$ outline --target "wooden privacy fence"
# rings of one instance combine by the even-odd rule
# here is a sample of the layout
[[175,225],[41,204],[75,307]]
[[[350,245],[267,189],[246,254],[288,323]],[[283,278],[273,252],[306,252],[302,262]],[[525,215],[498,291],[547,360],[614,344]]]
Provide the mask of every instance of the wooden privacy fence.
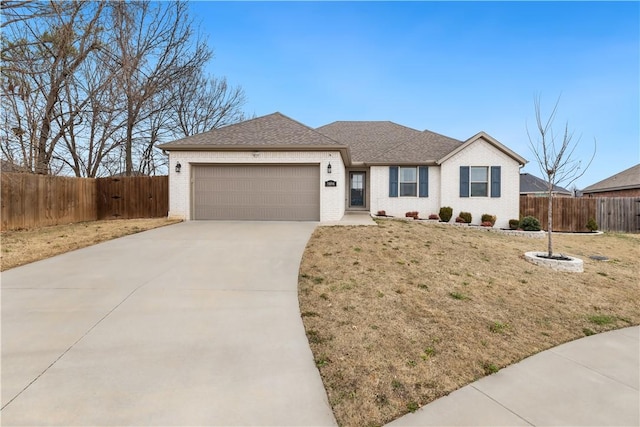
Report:
[[63,177],[16,173],[1,173],[1,230],[23,229],[102,219],[120,219],[162,217],[168,214],[168,176],[147,177],[87,178]]
[[623,232],[640,232],[640,198],[636,197],[611,197],[607,198],[596,198],[596,206],[597,216],[595,218],[601,230]]
[[[586,225],[589,218],[596,219],[596,200],[587,198],[571,198],[559,197],[553,199],[553,216],[552,218],[554,231],[588,231]],[[548,230],[548,198],[544,197],[531,197],[521,196],[520,201],[520,214],[522,217],[527,216],[533,216],[540,220],[541,225],[544,230]]]
[[[629,232],[636,232],[640,231],[639,223],[640,219],[640,198],[623,197],[617,198],[575,198],[559,197],[553,200],[553,231],[582,232],[588,231],[586,225],[589,218],[595,219],[598,224],[600,230],[606,231]],[[533,216],[539,219],[544,230],[548,229],[548,199],[544,197],[531,197],[521,196],[520,201],[520,217]]]
[[97,188],[97,214],[99,219],[109,219],[163,217],[168,215],[168,176],[157,176],[151,177],[139,176],[133,177],[100,178],[96,180]]
[[2,230],[24,229],[68,223],[97,220],[96,197],[95,179],[86,179],[27,174],[23,173],[1,173],[1,222]]

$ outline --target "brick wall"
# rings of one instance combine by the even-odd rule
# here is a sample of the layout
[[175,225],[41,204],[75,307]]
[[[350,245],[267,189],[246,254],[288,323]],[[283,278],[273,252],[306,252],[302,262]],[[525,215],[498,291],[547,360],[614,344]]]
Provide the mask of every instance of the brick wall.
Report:
[[397,217],[404,217],[406,212],[411,211],[418,211],[421,218],[426,218],[433,213],[438,214],[440,207],[440,166],[430,166],[428,174],[429,180],[429,188],[428,197],[424,198],[418,197],[389,197],[389,166],[372,166],[370,176],[371,176],[370,185],[371,200],[370,209],[371,214],[375,215],[378,211],[383,210],[389,215]]
[[[472,223],[479,224],[481,219],[481,215],[486,213],[498,216],[495,227],[507,228],[509,219],[519,219],[519,194],[520,168],[518,162],[485,141],[480,139],[444,162],[441,166],[441,206],[452,206],[454,218],[462,211],[470,212],[473,219]],[[473,197],[463,198],[459,197],[460,166],[501,166],[501,197],[497,198],[485,197]]]

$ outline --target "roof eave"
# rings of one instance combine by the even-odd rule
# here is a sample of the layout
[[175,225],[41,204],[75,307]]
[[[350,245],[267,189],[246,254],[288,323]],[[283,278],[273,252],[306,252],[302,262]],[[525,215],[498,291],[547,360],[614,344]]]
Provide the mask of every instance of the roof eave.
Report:
[[632,189],[636,189],[640,188],[640,185],[636,184],[635,185],[631,185],[614,187],[595,189],[590,189],[586,188],[582,190],[580,190],[584,193],[596,193],[614,191],[627,190]]
[[423,166],[421,165],[428,166],[439,166],[435,160],[429,160],[427,161],[384,161],[362,162],[369,166]]
[[213,151],[236,152],[257,152],[261,151],[268,152],[299,151],[340,151],[343,162],[347,165],[351,165],[351,159],[349,147],[345,145],[222,145],[200,144],[177,144],[165,143],[158,147],[165,151]]

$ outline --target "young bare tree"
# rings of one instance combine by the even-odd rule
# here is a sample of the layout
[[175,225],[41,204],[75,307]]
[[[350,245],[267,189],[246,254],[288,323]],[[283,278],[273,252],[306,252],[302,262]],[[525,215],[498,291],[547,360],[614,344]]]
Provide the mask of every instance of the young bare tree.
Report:
[[558,134],[552,127],[557,114],[560,97],[556,102],[550,115],[544,120],[541,109],[540,96],[536,96],[534,100],[537,134],[534,140],[527,126],[527,133],[530,146],[542,174],[547,179],[548,215],[548,257],[553,258],[553,243],[552,239],[553,225],[553,186],[568,185],[573,183],[584,174],[595,157],[597,145],[594,137],[594,144],[593,153],[586,166],[582,168],[582,161],[576,158],[575,151],[581,138],[574,139],[574,132],[569,130],[568,121]]

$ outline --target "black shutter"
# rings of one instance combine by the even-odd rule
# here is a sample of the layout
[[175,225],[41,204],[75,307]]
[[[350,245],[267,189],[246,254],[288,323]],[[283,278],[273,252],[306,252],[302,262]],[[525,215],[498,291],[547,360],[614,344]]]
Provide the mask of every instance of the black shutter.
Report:
[[389,169],[389,197],[398,197],[398,184],[399,168],[396,166],[390,166]]
[[501,197],[501,166],[491,166],[491,196],[496,198]]
[[428,177],[428,167],[426,166],[420,166],[419,169],[419,197],[428,197],[428,186],[429,182]]
[[470,171],[469,167],[461,166],[460,169],[460,197],[469,197],[470,177]]

